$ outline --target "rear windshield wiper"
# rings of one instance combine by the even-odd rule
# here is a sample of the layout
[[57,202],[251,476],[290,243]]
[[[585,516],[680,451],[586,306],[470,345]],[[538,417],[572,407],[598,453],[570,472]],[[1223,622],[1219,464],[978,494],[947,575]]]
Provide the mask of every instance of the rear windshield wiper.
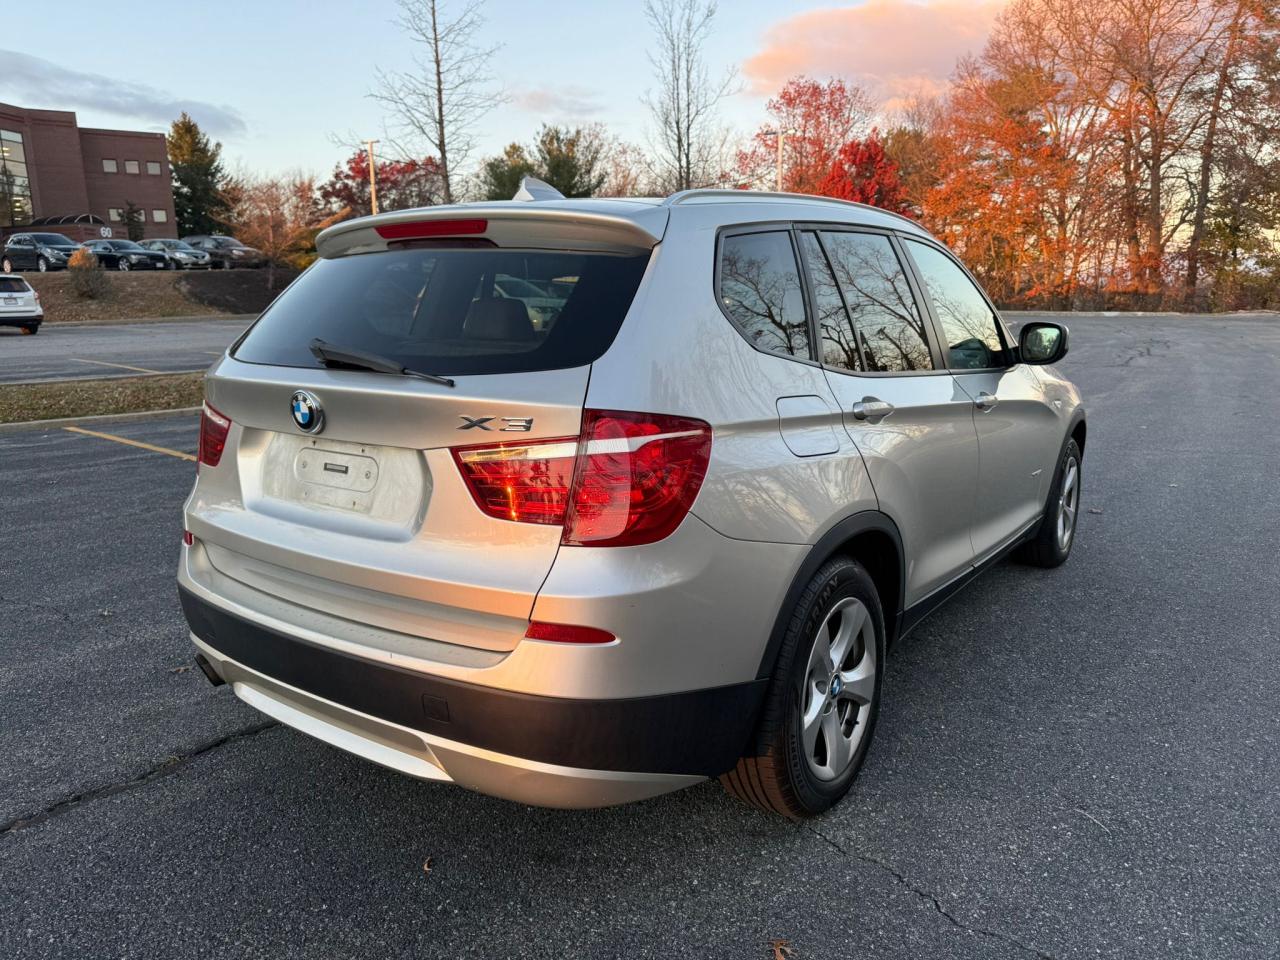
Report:
[[450,387],[455,387],[455,381],[449,378],[410,369],[392,359],[373,353],[352,348],[333,345],[319,338],[314,338],[310,344],[310,351],[324,366],[333,366],[412,377]]

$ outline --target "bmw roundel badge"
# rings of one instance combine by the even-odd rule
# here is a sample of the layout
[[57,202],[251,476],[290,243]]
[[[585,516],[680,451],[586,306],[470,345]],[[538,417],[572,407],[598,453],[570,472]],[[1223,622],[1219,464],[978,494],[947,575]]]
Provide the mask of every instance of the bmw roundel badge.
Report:
[[293,420],[300,430],[306,433],[313,434],[318,433],[322,430],[324,423],[324,415],[323,410],[317,398],[308,391],[298,390],[293,393],[291,399],[291,412]]

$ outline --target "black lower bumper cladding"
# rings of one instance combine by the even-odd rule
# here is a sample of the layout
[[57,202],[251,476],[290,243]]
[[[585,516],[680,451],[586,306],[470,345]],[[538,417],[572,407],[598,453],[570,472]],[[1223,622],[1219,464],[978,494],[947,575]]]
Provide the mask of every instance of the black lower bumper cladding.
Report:
[[731,769],[742,754],[754,728],[767,680],[644,698],[589,700],[534,696],[431,676],[328,649],[273,631],[222,610],[179,587],[180,600],[192,632],[209,646],[250,669],[338,704],[393,723],[469,745],[535,761],[585,769],[714,776]]

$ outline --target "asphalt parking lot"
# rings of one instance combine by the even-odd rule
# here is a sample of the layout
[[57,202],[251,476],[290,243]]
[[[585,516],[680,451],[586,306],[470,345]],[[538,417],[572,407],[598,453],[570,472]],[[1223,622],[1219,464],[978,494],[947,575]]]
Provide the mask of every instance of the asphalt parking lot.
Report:
[[125,324],[86,325],[45,323],[37,336],[25,336],[16,328],[0,328],[0,384],[90,378],[132,377],[144,374],[191,372],[206,369],[247,325],[253,317],[238,317]]
[[183,499],[191,486],[196,423],[189,417],[99,428],[156,450],[61,430],[0,437],[0,943],[4,958],[775,957],[769,942],[786,940],[791,957],[1273,958],[1280,954],[1280,655],[1280,318],[1075,317],[1066,369],[1083,389],[1090,414],[1081,526],[1071,561],[1054,572],[1000,564],[923,624],[890,655],[881,722],[864,773],[843,805],[805,826],[770,818],[734,802],[713,783],[629,807],[570,813],[529,808],[399,776],[270,723],[194,671],[173,583]]

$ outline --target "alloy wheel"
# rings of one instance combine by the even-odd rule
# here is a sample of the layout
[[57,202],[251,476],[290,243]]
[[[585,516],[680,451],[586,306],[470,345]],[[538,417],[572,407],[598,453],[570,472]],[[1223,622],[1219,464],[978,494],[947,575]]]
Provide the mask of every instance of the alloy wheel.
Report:
[[819,780],[829,781],[839,778],[852,764],[866,731],[876,684],[876,638],[874,622],[867,607],[856,598],[844,598],[829,612],[819,628],[811,648],[802,694],[800,720],[801,741],[809,768]]
[[1065,550],[1069,545],[1073,536],[1078,507],[1079,489],[1079,464],[1075,457],[1070,457],[1067,462],[1064,469],[1062,488],[1059,500],[1057,522],[1057,544],[1060,550]]

